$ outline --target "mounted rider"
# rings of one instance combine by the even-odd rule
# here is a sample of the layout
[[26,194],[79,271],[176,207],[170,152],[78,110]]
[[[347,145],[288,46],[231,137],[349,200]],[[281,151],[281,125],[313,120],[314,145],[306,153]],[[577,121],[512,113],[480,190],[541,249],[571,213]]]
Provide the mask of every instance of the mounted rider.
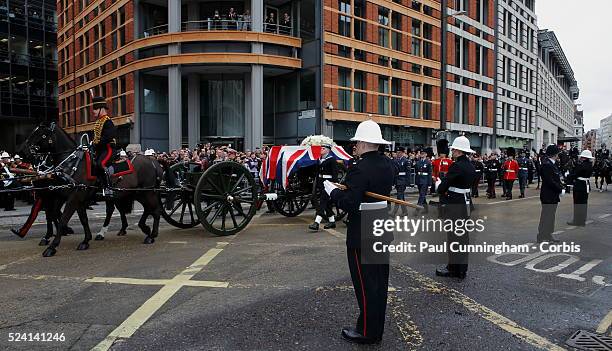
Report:
[[103,196],[112,196],[110,174],[108,168],[113,162],[115,154],[117,130],[107,111],[107,106],[105,97],[101,96],[93,97],[93,112],[96,120],[94,128],[94,138],[92,143],[96,156],[96,163],[104,189],[103,188]]

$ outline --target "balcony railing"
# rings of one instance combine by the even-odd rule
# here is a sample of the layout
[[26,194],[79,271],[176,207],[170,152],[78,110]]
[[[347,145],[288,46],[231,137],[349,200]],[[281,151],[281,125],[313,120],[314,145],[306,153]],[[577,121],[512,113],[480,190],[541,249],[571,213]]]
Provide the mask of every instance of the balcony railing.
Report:
[[[180,31],[252,31],[252,22],[245,20],[212,19],[205,19],[207,20],[191,21],[182,22]],[[294,35],[293,27],[272,23],[263,23],[263,32],[284,35]],[[164,24],[149,28],[143,31],[143,37],[148,37],[168,33],[168,24]]]

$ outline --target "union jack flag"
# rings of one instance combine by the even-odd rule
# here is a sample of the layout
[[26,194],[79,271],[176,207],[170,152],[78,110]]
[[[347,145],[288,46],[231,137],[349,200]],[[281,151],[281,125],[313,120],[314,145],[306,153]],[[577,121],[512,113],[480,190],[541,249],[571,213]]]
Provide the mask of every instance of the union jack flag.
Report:
[[[270,150],[261,170],[260,175],[262,182],[267,185],[271,181],[275,181],[286,188],[288,184],[288,179],[291,174],[299,168],[306,167],[317,164],[321,155],[321,146],[273,146]],[[340,146],[333,146],[330,154],[337,160],[348,162],[352,157]]]

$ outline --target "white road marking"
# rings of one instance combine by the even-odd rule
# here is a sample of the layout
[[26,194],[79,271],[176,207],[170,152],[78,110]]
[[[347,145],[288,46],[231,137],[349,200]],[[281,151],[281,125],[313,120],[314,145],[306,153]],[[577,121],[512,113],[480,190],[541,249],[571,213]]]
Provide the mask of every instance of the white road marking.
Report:
[[591,224],[595,221],[592,220],[589,220],[585,221],[585,223],[586,225]]
[[558,230],[560,231],[556,231],[551,234],[555,235],[558,235],[564,232],[564,230]]
[[8,267],[13,265],[18,264],[35,259],[41,256],[39,255],[41,254],[37,254],[22,258],[18,260],[1,265],[0,266],[0,271],[7,269]]
[[572,230],[578,227],[574,226],[569,226],[565,228],[567,229],[565,230]]
[[192,264],[172,279],[139,279],[125,278],[97,277],[86,280],[86,282],[97,283],[112,283],[142,285],[163,285],[161,289],[135,311],[120,325],[114,330],[103,340],[91,350],[97,351],[105,351],[109,349],[117,339],[125,339],[130,337],[183,286],[194,286],[205,287],[226,288],[230,284],[226,282],[202,281],[194,281],[190,279],[197,274],[221,252],[230,243],[224,242],[218,242],[217,247],[209,250]]
[[604,214],[600,216],[597,218],[602,219],[608,217],[611,215],[612,215],[612,214]]
[[187,244],[187,241],[169,241],[166,243],[173,244]]
[[596,329],[596,333],[603,334],[606,332],[612,323],[612,311],[611,309],[608,313],[600,323]]

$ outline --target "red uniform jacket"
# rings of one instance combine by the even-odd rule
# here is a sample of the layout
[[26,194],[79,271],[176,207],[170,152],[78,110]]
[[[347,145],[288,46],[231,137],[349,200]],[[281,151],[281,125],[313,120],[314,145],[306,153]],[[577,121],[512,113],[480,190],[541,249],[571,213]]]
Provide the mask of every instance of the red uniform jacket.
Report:
[[440,173],[447,173],[449,169],[453,162],[452,159],[448,158],[437,158],[432,161],[432,177],[437,179],[440,175]]
[[503,179],[506,180],[516,180],[518,176],[519,166],[518,162],[516,160],[512,159],[513,160],[506,160],[503,165],[502,168],[504,171]]

